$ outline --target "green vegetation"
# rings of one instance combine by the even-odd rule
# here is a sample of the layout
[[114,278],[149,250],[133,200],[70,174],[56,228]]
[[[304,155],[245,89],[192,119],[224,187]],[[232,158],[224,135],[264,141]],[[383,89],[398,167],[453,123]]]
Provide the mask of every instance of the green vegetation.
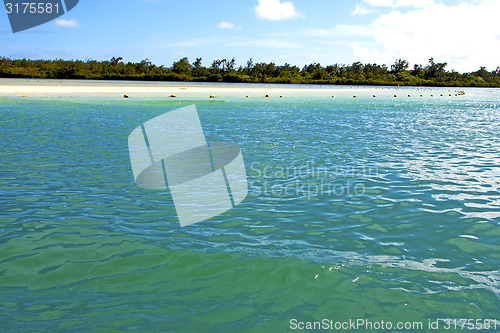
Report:
[[110,61],[82,60],[16,60],[0,57],[0,77],[7,78],[73,79],[123,80],[183,81],[216,82],[268,83],[359,85],[390,85],[484,87],[500,87],[500,66],[490,72],[484,66],[475,72],[467,73],[449,72],[445,70],[447,63],[439,63],[430,58],[426,66],[416,65],[410,70],[408,60],[397,59],[390,69],[385,65],[354,63],[350,65],[338,64],[323,66],[318,63],[312,63],[301,68],[287,64],[279,66],[273,63],[254,63],[252,59],[248,60],[245,66],[236,67],[236,59],[217,59],[208,67],[202,66],[202,58],[197,58],[192,64],[186,57],[174,62],[171,67],[157,66],[146,59],[138,63],[124,63],[122,57],[113,57]]

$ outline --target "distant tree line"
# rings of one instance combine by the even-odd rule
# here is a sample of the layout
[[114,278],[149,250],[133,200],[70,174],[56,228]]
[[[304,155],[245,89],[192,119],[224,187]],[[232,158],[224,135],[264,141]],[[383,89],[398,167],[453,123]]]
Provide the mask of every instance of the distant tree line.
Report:
[[209,67],[202,66],[202,58],[198,58],[192,63],[185,57],[173,63],[171,67],[153,65],[147,58],[138,63],[126,62],[120,57],[114,57],[107,61],[85,60],[43,60],[11,59],[0,56],[0,77],[7,78],[73,79],[118,80],[171,81],[251,83],[325,84],[344,85],[391,85],[414,86],[452,86],[475,87],[500,87],[500,66],[489,72],[485,67],[481,67],[476,71],[468,73],[449,72],[445,70],[447,63],[440,63],[431,58],[426,66],[415,64],[411,70],[407,60],[398,59],[390,66],[356,62],[350,65],[338,64],[323,66],[318,63],[312,63],[301,68],[289,64],[279,65],[260,62],[256,63],[251,59],[247,61],[246,66],[236,66],[236,59],[215,59]]

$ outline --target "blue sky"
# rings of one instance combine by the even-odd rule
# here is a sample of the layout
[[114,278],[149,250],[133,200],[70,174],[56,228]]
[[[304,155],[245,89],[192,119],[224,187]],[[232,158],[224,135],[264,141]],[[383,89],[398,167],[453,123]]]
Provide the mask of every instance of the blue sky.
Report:
[[497,17],[500,10],[500,0],[352,0],[204,0],[81,0],[77,7],[57,20],[13,35],[5,12],[0,13],[0,55],[13,58],[106,60],[120,55],[126,61],[137,62],[147,58],[157,65],[171,66],[174,61],[187,56],[192,63],[197,57],[203,58],[203,65],[209,66],[213,60],[235,57],[238,65],[244,65],[250,57],[256,62],[288,63],[300,66],[315,62],[325,65],[337,63],[349,64],[357,61],[390,65],[398,58],[406,59],[412,64],[426,64],[430,56],[440,62],[448,62],[448,70],[454,69],[460,72],[473,71],[484,65],[491,70],[500,65],[500,31]]

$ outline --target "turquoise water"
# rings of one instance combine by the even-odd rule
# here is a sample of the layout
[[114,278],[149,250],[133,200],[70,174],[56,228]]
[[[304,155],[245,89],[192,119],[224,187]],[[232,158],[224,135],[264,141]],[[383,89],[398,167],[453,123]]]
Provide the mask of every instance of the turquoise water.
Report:
[[[328,319],[338,322],[361,319],[376,322],[423,322],[423,331],[429,331],[427,322],[438,320],[442,332],[447,318],[498,319],[498,325],[483,331],[500,332],[500,115],[500,90],[470,89],[465,96],[409,98],[392,98],[392,93],[374,98],[366,91],[353,100],[352,95],[248,99],[231,96],[210,101],[205,98],[179,99],[119,98],[30,99],[0,98],[0,325],[2,332],[121,332],[126,331],[193,332],[292,332],[291,319],[304,322]],[[164,112],[195,103],[208,141],[231,141],[242,147],[250,190],[248,197],[235,208],[215,218],[184,228],[179,227],[172,201],[167,192],[139,189],[133,182],[127,147],[128,134],[140,124]],[[365,327],[357,331],[415,332],[409,329],[370,330]]]

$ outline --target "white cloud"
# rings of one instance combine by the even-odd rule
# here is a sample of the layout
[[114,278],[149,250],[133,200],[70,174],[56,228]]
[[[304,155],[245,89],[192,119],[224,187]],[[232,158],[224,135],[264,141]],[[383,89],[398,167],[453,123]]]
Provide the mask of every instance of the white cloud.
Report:
[[354,10],[351,14],[352,15],[364,15],[371,14],[373,10],[365,8],[357,4]]
[[229,22],[227,22],[223,21],[219,23],[217,27],[223,29],[234,29],[235,27],[233,23]]
[[366,4],[371,6],[378,7],[390,7],[394,8],[399,7],[408,7],[423,8],[432,6],[436,3],[434,0],[363,0]]
[[394,6],[397,7],[408,7],[423,8],[430,7],[435,5],[435,1],[433,0],[396,0]]
[[74,19],[68,19],[70,20],[62,19],[56,19],[55,21],[55,25],[58,26],[66,28],[75,28],[79,27],[79,23]]
[[394,5],[394,1],[392,0],[364,0],[365,3],[371,6],[388,6],[390,7]]
[[258,5],[254,8],[257,18],[263,20],[269,20],[274,21],[285,20],[295,18],[301,16],[301,15],[296,9],[293,3],[289,1],[271,0],[259,0]]
[[426,64],[430,57],[434,57],[435,61],[442,62],[448,62],[447,70],[455,69],[462,72],[476,70],[480,66],[486,66],[491,70],[500,65],[498,58],[500,51],[500,32],[497,26],[497,17],[500,10],[500,2],[495,0],[484,0],[484,1],[472,4],[462,3],[452,6],[440,4],[428,8],[416,9],[403,13],[396,10],[379,17],[371,24],[374,34],[374,43],[353,42],[351,45],[355,55],[359,61],[392,64],[396,58],[403,58],[412,63]]

